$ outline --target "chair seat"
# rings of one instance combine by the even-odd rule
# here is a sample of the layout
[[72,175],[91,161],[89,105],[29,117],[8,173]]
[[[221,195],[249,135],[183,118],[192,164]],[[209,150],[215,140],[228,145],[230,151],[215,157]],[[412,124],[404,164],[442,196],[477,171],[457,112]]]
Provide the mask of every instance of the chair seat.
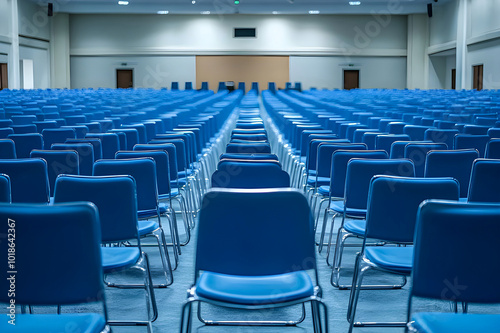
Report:
[[411,325],[420,332],[429,333],[433,332],[446,333],[467,333],[472,332],[491,333],[499,331],[500,323],[500,315],[496,314],[466,314],[444,313],[415,313],[412,319],[416,322]]
[[316,175],[316,170],[309,169],[307,172],[309,174],[307,175],[314,176]]
[[150,233],[159,228],[159,224],[157,222],[151,221],[139,221],[138,223],[138,227],[139,235],[142,236]]
[[110,271],[118,269],[125,269],[134,265],[138,260],[140,256],[140,250],[136,247],[101,247],[102,259],[102,263],[104,272]]
[[349,220],[345,221],[344,225],[344,229],[349,232],[356,235],[360,236],[364,236],[365,235],[366,227],[366,220],[354,219],[353,220]]
[[308,297],[314,295],[314,287],[310,276],[306,273],[302,271],[277,275],[263,276],[238,276],[209,272],[205,272],[201,275],[196,288],[197,294],[201,297],[213,300],[244,305],[261,305],[296,300]]
[[330,183],[330,178],[328,177],[324,177],[308,176],[308,180],[307,181],[308,185],[317,186],[329,185]]
[[307,160],[307,156],[301,156],[300,159],[300,163],[304,163],[305,164]]
[[[158,213],[157,209],[149,209],[147,210],[139,210],[138,213],[138,217],[141,219],[157,216],[158,214]],[[161,215],[161,210],[160,213]]]
[[181,187],[185,186],[187,182],[186,178],[178,178],[178,181],[171,181],[172,190],[174,189],[172,188],[177,188],[177,184],[180,188]]
[[[366,215],[366,209],[347,208],[346,210],[346,214],[347,216],[358,217],[365,217]],[[335,201],[330,202],[330,209],[338,213],[343,213],[345,208],[343,200],[339,200]]]
[[0,331],[3,332],[30,333],[43,331],[45,333],[59,333],[73,331],[83,333],[97,333],[104,330],[106,323],[103,316],[96,314],[88,313],[90,314],[63,314],[59,315],[55,314],[16,314],[15,321],[15,326],[8,323],[9,318],[6,315],[0,322]]
[[330,186],[325,185],[318,187],[318,193],[321,195],[325,196],[329,196],[330,188]]
[[178,177],[180,178],[184,178],[193,174],[194,174],[194,171],[191,169],[187,169],[187,171],[179,171],[178,173]]
[[410,274],[413,266],[413,246],[407,247],[371,247],[365,249],[365,257],[373,263],[382,268],[393,271],[403,274]]

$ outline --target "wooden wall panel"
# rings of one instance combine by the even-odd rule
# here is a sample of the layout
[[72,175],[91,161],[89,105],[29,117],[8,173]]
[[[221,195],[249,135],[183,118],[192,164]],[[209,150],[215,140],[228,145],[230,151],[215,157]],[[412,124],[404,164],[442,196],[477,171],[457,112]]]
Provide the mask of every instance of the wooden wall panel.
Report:
[[201,82],[207,81],[211,90],[217,91],[219,82],[234,81],[236,89],[239,82],[245,82],[247,92],[250,88],[252,82],[259,82],[259,89],[263,90],[267,89],[268,82],[275,82],[277,88],[285,88],[285,84],[289,81],[289,56],[196,56],[196,85],[197,89],[201,88]]

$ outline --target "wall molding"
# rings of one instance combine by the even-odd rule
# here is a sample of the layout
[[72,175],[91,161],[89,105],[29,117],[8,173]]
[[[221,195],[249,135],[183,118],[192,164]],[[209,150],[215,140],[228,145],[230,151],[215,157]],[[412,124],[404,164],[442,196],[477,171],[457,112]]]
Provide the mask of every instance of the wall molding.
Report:
[[12,44],[12,38],[7,36],[0,35],[0,43],[11,44]]
[[500,29],[498,29],[483,34],[478,36],[471,37],[467,39],[467,44],[468,46],[476,44],[483,42],[485,42],[500,38]]
[[192,55],[263,55],[270,56],[274,55],[279,56],[342,56],[350,57],[363,56],[388,57],[407,57],[407,49],[366,49],[349,50],[352,52],[347,52],[342,48],[321,48],[313,49],[309,48],[286,50],[268,50],[242,49],[238,50],[224,49],[202,50],[190,48],[136,48],[134,49],[116,49],[112,50],[100,49],[70,49],[70,56],[173,56],[177,55],[181,56]]
[[456,49],[457,45],[457,43],[456,41],[453,41],[445,43],[429,46],[427,49],[427,54],[430,55],[431,55],[445,51]]
[[19,45],[22,46],[47,50],[50,48],[50,44],[48,41],[44,41],[39,39],[35,39],[29,38],[23,36],[19,36]]

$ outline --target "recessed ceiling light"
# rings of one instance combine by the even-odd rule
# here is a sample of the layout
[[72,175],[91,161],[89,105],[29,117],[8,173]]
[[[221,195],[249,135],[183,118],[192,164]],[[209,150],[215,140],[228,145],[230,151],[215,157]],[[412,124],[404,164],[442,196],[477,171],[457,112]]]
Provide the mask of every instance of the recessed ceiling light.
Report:
[[318,10],[311,10],[307,13],[312,14],[318,14],[321,12]]
[[170,12],[167,10],[163,10],[165,11],[158,11],[157,14],[167,14]]
[[349,5],[354,6],[360,5],[361,3],[361,1],[349,1]]
[[192,0],[191,2],[193,5],[196,4],[196,0]]
[[201,14],[206,15],[210,14],[210,11],[202,11]]
[[118,4],[121,5],[128,5],[129,3],[129,1],[118,1]]
[[275,14],[279,14],[279,12],[277,11],[272,11],[272,14],[277,15]]

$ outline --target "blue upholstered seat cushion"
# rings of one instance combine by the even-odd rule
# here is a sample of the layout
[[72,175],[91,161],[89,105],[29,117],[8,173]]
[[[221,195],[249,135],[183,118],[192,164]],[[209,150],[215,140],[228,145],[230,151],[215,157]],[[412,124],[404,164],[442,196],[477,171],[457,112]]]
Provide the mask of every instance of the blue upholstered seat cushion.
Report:
[[316,186],[329,185],[330,183],[330,178],[328,177],[322,177],[312,176],[308,176],[307,183],[309,185]]
[[138,260],[140,256],[140,250],[136,247],[101,247],[102,259],[102,263],[104,272],[120,269],[125,269],[135,264]]
[[413,263],[413,246],[407,247],[370,247],[365,249],[365,257],[373,263],[377,265],[382,268],[404,274],[410,274],[412,269]]
[[366,225],[366,220],[358,220],[352,219],[354,220],[349,220],[345,221],[344,225],[344,229],[349,232],[358,236],[363,236],[365,235]]
[[104,317],[98,314],[88,313],[90,314],[63,314],[59,315],[55,314],[16,314],[15,321],[15,326],[8,323],[9,317],[3,314],[4,319],[0,320],[0,332],[32,333],[36,332],[53,333],[71,332],[90,333],[97,333],[102,331],[105,327],[105,322]]
[[[347,216],[360,217],[365,217],[366,215],[366,209],[361,209],[347,208],[346,211]],[[344,201],[342,200],[335,200],[337,201],[332,201],[330,204],[330,209],[338,213],[343,213],[344,211]]]
[[196,288],[196,293],[201,297],[213,300],[243,305],[262,305],[295,300],[308,297],[314,295],[314,287],[311,279],[309,275],[302,271],[276,275],[260,276],[239,276],[208,272],[202,273],[198,281]]
[[329,196],[330,186],[325,185],[318,187],[318,193],[323,196]]
[[159,224],[157,222],[151,221],[147,220],[149,221],[139,221],[138,224],[139,235],[142,236],[150,233],[155,230],[159,228]]
[[426,313],[418,313],[414,314],[412,320],[416,322],[411,325],[419,331],[417,332],[428,333],[434,332],[445,333],[466,333],[475,332],[488,333],[499,332],[500,322],[500,315],[496,314],[466,314],[444,313]]

